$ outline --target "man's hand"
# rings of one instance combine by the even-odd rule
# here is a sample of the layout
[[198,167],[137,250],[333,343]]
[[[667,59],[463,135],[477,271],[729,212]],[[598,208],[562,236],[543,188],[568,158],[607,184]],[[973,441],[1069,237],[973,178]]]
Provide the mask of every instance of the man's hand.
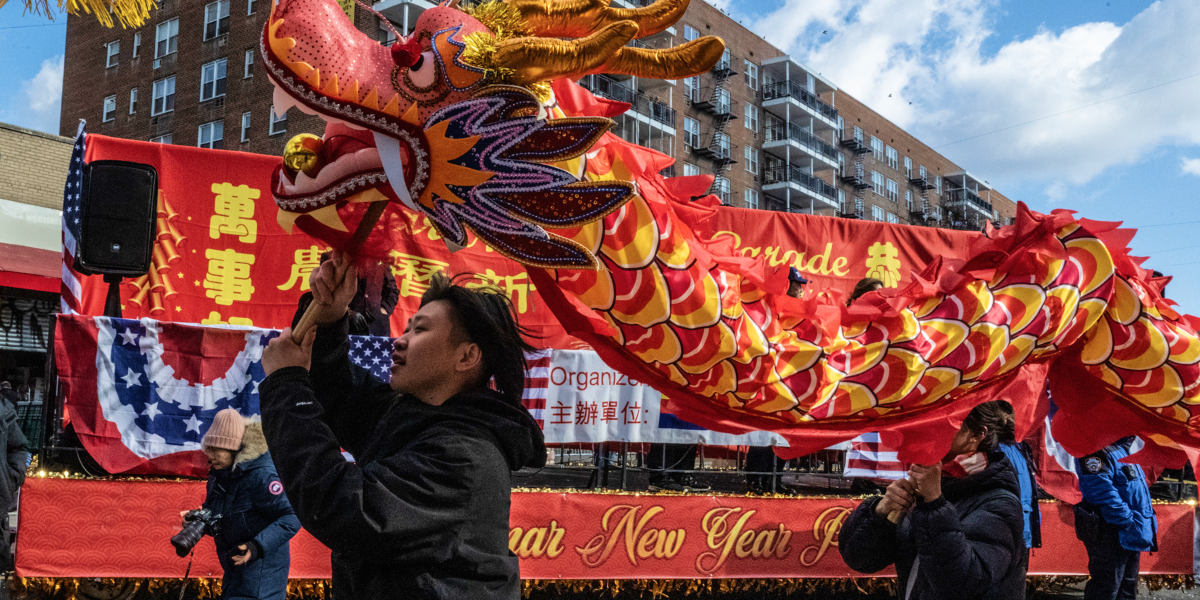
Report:
[[337,321],[345,314],[358,289],[358,279],[357,270],[349,256],[342,251],[334,251],[330,259],[311,272],[309,282],[314,304],[309,310],[318,311],[314,323],[319,326]]
[[897,510],[904,512],[909,510],[915,502],[917,494],[917,489],[913,482],[906,479],[901,479],[892,482],[886,490],[884,496],[876,505],[876,514],[885,518],[891,513]]
[[276,370],[291,366],[300,366],[307,370],[310,369],[312,348],[316,333],[315,327],[309,330],[301,345],[295,344],[292,340],[290,327],[284,330],[280,336],[272,340],[264,350],[261,362],[266,375],[270,375]]
[[910,466],[909,473],[909,477],[916,485],[922,498],[927,502],[933,501],[942,496],[941,483],[942,467],[940,463],[928,466],[914,465]]
[[253,551],[249,546],[249,544],[241,544],[236,549],[244,552],[241,554],[234,554],[231,556],[233,564],[236,566],[241,566],[249,562],[254,558]]

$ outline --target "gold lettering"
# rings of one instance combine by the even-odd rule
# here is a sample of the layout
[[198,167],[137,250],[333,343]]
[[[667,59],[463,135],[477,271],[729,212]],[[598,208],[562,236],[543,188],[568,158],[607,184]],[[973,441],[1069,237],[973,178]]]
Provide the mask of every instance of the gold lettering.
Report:
[[800,554],[800,561],[803,566],[812,566],[821,560],[831,546],[836,547],[838,544],[837,537],[844,521],[849,515],[852,509],[844,507],[832,507],[822,512],[813,523],[813,536],[816,543],[803,549]]
[[563,552],[562,539],[565,534],[565,530],[557,525],[557,521],[552,520],[548,527],[537,527],[526,530],[518,527],[510,528],[509,543],[509,549],[515,554],[524,559],[545,557],[555,558]]
[[[662,506],[651,506],[639,519],[640,505],[616,505],[608,509],[602,519],[601,524],[605,533],[597,534],[583,546],[575,548],[584,564],[590,567],[597,567],[605,563],[619,544],[623,544],[631,564],[638,565],[638,559],[657,558],[670,558],[679,552],[686,534],[685,529],[667,530],[647,527],[650,521],[665,510]],[[622,515],[618,518],[613,518],[618,514]],[[613,524],[610,531],[610,520]]]
[[846,276],[849,272],[846,267],[848,260],[844,257],[839,257],[834,260],[832,271],[833,273],[839,276]]

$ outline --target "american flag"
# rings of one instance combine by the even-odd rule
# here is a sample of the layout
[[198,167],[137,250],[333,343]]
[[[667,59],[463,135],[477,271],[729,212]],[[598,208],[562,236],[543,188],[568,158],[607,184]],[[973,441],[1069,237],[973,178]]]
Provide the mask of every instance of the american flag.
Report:
[[845,456],[844,477],[858,477],[894,480],[904,478],[908,472],[905,465],[899,462],[895,450],[881,445],[879,433],[866,433],[852,440]]
[[80,273],[74,269],[77,241],[81,238],[83,173],[86,136],[83,122],[81,122],[76,137],[65,187],[62,214],[62,232],[63,254],[61,296],[61,312],[65,314],[77,314],[80,308],[81,296]]
[[[394,339],[374,336],[350,336],[350,348],[348,356],[352,363],[367,369],[372,375],[383,381],[390,380],[391,355]],[[543,416],[546,399],[546,392],[549,381],[551,350],[547,349],[527,355],[526,383],[522,401],[540,427],[544,427]]]

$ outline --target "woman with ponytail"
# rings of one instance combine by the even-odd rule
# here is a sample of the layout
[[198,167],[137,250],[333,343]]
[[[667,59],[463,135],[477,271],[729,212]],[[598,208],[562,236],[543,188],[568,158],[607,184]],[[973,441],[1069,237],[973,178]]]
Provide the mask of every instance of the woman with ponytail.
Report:
[[859,572],[874,573],[894,564],[897,570],[900,598],[907,600],[1015,600],[1024,598],[1026,569],[1023,516],[1017,474],[1000,449],[1001,440],[1012,439],[1014,426],[1012,410],[999,401],[979,405],[967,416],[942,464],[910,466],[908,478],[891,483],[884,496],[865,500],[846,521],[839,536],[839,549],[847,565]]

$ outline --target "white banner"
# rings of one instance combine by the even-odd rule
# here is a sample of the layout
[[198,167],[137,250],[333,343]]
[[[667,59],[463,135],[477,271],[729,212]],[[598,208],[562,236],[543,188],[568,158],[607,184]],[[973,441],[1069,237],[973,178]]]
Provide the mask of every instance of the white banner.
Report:
[[645,442],[719,445],[788,446],[781,436],[768,431],[736,435],[713,432],[679,419],[672,414],[661,412],[661,395],[648,385],[630,379],[607,366],[594,351],[553,350],[545,371],[531,369],[531,379],[536,380],[546,376],[544,408],[530,410],[542,423],[547,443]]

